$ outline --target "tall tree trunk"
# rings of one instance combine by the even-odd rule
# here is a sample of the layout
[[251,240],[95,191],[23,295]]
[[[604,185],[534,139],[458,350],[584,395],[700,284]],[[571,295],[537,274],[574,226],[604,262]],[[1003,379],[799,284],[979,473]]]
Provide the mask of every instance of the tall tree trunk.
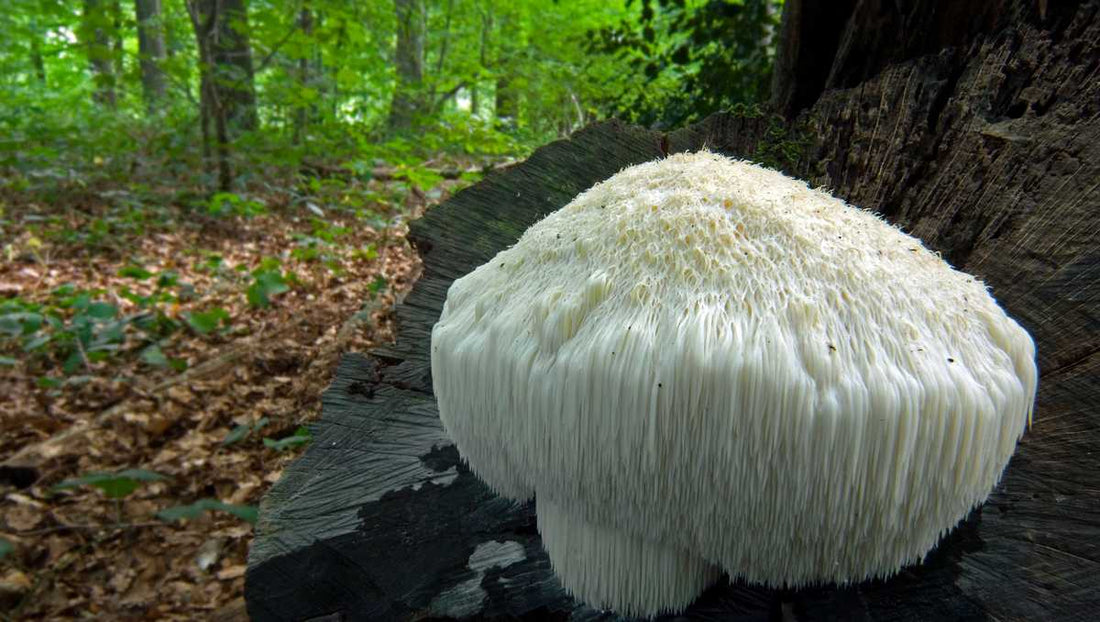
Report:
[[[308,124],[310,115],[313,105],[300,100],[295,106],[294,115],[294,128],[292,140],[293,144],[299,145]],[[298,72],[297,79],[301,91],[311,87],[310,54],[303,53],[298,62]],[[307,2],[300,11],[298,19],[298,26],[302,33],[308,37],[312,37],[314,21],[313,14]]]
[[157,104],[166,96],[166,79],[159,64],[166,58],[166,47],[162,19],[161,0],[135,0],[135,9],[139,46],[141,79],[147,110],[151,115],[157,111]]
[[[481,11],[480,52],[479,58],[480,62],[480,69],[483,70],[488,67],[489,63],[488,57],[489,41],[493,23],[492,5],[489,2]],[[481,107],[480,71],[474,78],[471,84],[470,90],[471,100],[471,113],[476,116],[479,112]]]
[[253,68],[249,29],[247,0],[203,0],[203,4],[212,5],[216,18],[211,49],[217,88],[224,109],[230,135],[235,136],[243,131],[254,130],[259,126],[255,97]]
[[[498,124],[507,128],[513,129],[517,126],[518,118],[518,99],[517,94],[511,84],[511,78],[507,75],[502,75],[496,80],[495,97],[495,104],[496,116]],[[506,67],[501,70],[507,71]]]
[[91,68],[95,85],[93,100],[97,103],[112,108],[116,107],[115,77],[112,66],[111,38],[110,34],[112,19],[101,0],[84,0],[81,27],[81,34]]
[[516,40],[515,15],[505,15],[500,20],[500,47],[503,48],[497,55],[495,62],[497,77],[495,88],[495,112],[497,125],[507,129],[514,129],[518,126],[519,107],[518,94],[512,84],[512,56],[518,53],[514,41]]
[[[231,164],[229,160],[230,136],[228,129],[227,111],[221,86],[217,80],[215,53],[215,43],[219,20],[223,18],[218,0],[187,0],[186,4],[195,34],[200,64],[200,114],[204,160],[208,169],[212,168],[216,148],[216,167],[219,191],[230,191],[232,179]],[[211,137],[211,126],[213,126],[215,135]]]
[[397,81],[392,101],[388,125],[392,132],[402,131],[411,129],[415,121],[424,112],[424,96],[422,87],[423,75],[424,47],[426,28],[426,10],[424,0],[395,0],[395,7],[397,22],[397,43],[395,53]]
[[31,29],[31,49],[30,47],[31,62],[34,72],[35,77],[41,85],[45,85],[47,80],[45,66],[41,48],[41,35],[36,21],[32,20]]

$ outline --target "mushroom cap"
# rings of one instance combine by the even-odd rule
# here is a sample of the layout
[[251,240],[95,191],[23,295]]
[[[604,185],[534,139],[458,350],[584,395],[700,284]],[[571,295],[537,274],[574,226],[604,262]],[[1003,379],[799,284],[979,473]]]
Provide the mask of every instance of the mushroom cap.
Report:
[[[856,581],[890,574],[919,559],[994,488],[1030,418],[1038,380],[1032,339],[1001,309],[978,279],[955,270],[920,242],[871,213],[775,171],[703,151],[632,166],[589,189],[527,230],[516,244],[453,284],[432,335],[432,375],[442,423],[473,471],[499,493],[522,501],[535,495],[575,521],[696,557],[744,579],[773,586]],[[668,608],[662,603],[627,601],[635,611],[652,612]],[[613,596],[598,598],[605,604],[622,604]]]

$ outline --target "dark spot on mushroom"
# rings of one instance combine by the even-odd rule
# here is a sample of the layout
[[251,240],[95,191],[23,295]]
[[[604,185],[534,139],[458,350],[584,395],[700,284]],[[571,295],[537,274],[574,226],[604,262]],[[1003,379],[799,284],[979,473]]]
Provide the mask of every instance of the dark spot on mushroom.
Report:
[[951,358],[947,358],[947,361],[950,363],[954,363],[955,361],[955,359]]
[[663,384],[662,383],[658,383],[658,387],[661,388],[663,387]]
[[828,344],[828,346],[829,350],[834,352],[838,349],[832,344]]

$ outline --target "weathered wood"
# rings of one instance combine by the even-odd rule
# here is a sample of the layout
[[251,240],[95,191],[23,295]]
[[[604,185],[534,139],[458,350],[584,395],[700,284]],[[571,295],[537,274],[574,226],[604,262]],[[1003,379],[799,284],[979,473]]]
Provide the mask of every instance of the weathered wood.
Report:
[[1021,619],[1091,619],[1100,604],[1100,251],[1100,12],[1096,3],[1077,3],[1041,20],[1030,3],[1015,5],[1006,26],[983,31],[934,53],[904,57],[845,90],[829,89],[781,136],[771,119],[719,115],[668,136],[612,122],[596,125],[537,151],[530,159],[459,194],[412,225],[411,236],[425,260],[423,276],[398,312],[399,343],[366,356],[346,356],[328,393],[313,444],[264,499],[245,588],[250,616],[257,620],[325,619],[392,620],[440,618],[617,619],[574,602],[558,586],[539,543],[532,506],[517,506],[492,495],[463,465],[442,431],[431,391],[428,340],[449,284],[515,241],[524,229],[581,191],[626,166],[678,151],[707,147],[744,158],[795,151],[783,164],[788,171],[883,215],[925,241],[953,264],[984,279],[1003,306],[1032,333],[1038,346],[1041,380],[1035,420],[992,498],[949,535],[925,562],[888,581],[785,592],[723,581],[685,612],[683,619]]

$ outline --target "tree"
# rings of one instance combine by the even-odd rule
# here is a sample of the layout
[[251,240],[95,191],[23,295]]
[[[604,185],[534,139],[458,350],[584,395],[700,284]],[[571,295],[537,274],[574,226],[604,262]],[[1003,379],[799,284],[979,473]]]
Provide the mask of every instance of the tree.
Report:
[[164,31],[161,21],[162,17],[161,0],[135,0],[135,11],[139,44],[139,61],[141,72],[141,80],[145,102],[149,113],[155,113],[157,104],[166,96],[166,79],[161,66],[166,54]]
[[[292,139],[293,144],[299,144],[308,123],[311,111],[315,109],[314,105],[306,101],[310,99],[304,97],[305,93],[310,92],[311,86],[310,56],[306,51],[299,54],[297,79],[299,90],[299,95],[303,96],[295,105],[294,122],[294,127]],[[307,0],[299,12],[297,23],[297,27],[306,38],[313,37],[314,15]]]
[[113,70],[111,40],[115,25],[107,6],[100,0],[84,0],[80,35],[87,52],[88,59],[92,70],[95,87],[92,100],[102,105],[113,108],[118,104],[115,87],[116,77]]
[[390,132],[408,130],[425,111],[425,102],[423,88],[423,73],[427,14],[424,0],[395,0],[397,39],[394,57],[396,70],[396,86],[394,90],[388,124]]

